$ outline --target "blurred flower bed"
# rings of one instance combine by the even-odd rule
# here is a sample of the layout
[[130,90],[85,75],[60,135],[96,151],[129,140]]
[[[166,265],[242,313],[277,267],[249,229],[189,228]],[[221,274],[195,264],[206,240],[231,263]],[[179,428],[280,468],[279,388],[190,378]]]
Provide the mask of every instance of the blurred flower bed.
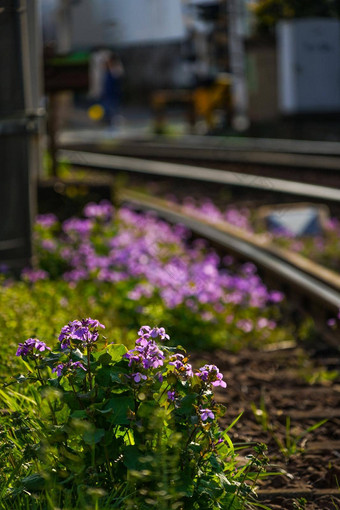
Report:
[[237,267],[230,256],[221,259],[203,240],[193,240],[190,233],[181,225],[172,226],[153,215],[138,213],[125,207],[115,211],[110,203],[87,204],[82,218],[71,218],[61,224],[53,214],[38,216],[34,236],[36,263],[34,269],[23,270],[21,283],[5,280],[0,292],[0,323],[3,334],[17,342],[26,336],[43,336],[49,327],[52,334],[68,318],[69,312],[81,316],[95,316],[116,332],[116,340],[129,344],[129,332],[147,321],[152,324],[167,323],[170,331],[176,330],[176,343],[186,339],[186,347],[205,348],[225,347],[236,350],[248,344],[258,348],[267,343],[290,340],[292,336],[288,321],[280,310],[283,297],[281,292],[268,289],[257,273],[256,267],[250,262]]

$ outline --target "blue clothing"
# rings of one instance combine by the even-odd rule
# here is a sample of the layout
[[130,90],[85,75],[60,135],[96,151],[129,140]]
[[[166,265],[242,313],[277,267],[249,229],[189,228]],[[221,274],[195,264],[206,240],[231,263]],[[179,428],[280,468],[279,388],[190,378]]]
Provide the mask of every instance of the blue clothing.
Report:
[[114,116],[114,115],[118,113],[121,100],[121,76],[116,76],[107,69],[104,76],[103,91],[101,101],[103,107],[105,111],[105,116],[108,121],[111,122]]

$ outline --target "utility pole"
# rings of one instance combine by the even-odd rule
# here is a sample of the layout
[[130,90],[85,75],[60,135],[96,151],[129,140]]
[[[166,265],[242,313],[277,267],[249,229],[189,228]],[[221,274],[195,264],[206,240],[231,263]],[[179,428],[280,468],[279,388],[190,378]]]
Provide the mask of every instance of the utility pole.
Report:
[[249,126],[249,122],[247,113],[248,109],[248,98],[246,76],[244,41],[244,18],[244,7],[243,0],[226,0],[226,4],[228,21],[228,47],[229,53],[230,69],[232,76],[232,99],[233,115],[232,124],[235,129],[239,131],[243,131]]
[[0,89],[0,172],[1,186],[0,215],[0,263],[18,271],[31,262],[32,252],[31,236],[33,219],[36,212],[36,184],[41,160],[40,139],[43,110],[40,106],[41,96],[41,43],[38,7],[38,0],[0,0],[0,68],[1,72]]

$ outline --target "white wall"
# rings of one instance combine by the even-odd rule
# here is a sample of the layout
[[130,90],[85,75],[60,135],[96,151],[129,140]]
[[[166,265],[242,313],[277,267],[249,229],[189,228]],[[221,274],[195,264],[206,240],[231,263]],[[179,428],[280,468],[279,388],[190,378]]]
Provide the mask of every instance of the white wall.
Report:
[[278,49],[279,105],[282,113],[308,113],[340,111],[340,22],[335,19],[313,18],[280,22],[278,26]]
[[182,4],[181,0],[99,0],[97,3],[100,10],[103,25],[105,32],[105,38],[108,44],[128,45],[181,40],[185,33],[182,10]]

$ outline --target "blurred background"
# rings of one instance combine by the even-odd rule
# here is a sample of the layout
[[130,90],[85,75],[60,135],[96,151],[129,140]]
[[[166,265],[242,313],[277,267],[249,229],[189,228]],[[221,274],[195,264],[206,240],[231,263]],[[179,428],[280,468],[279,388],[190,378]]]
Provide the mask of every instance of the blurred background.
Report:
[[[205,140],[219,137],[226,143],[259,138],[264,150],[268,139],[285,139],[339,142],[340,135],[340,0],[0,0],[0,154],[2,183],[6,193],[0,204],[0,251],[2,260],[15,259],[20,267],[31,257],[31,225],[37,209],[37,176],[57,176],[57,149],[72,144],[160,135],[182,138],[189,135],[204,136]],[[324,155],[328,148],[319,144],[316,150]]]
[[[136,128],[162,133],[231,134],[244,133],[251,136],[339,140],[340,86],[340,4],[338,0],[71,0],[41,0],[39,6],[43,40],[45,94],[57,94],[58,121],[61,127],[102,127],[107,120],[117,130]],[[121,71],[119,89],[115,91],[114,120],[107,112],[89,108],[97,104],[106,110],[104,95],[105,67],[111,51],[117,59]]]

